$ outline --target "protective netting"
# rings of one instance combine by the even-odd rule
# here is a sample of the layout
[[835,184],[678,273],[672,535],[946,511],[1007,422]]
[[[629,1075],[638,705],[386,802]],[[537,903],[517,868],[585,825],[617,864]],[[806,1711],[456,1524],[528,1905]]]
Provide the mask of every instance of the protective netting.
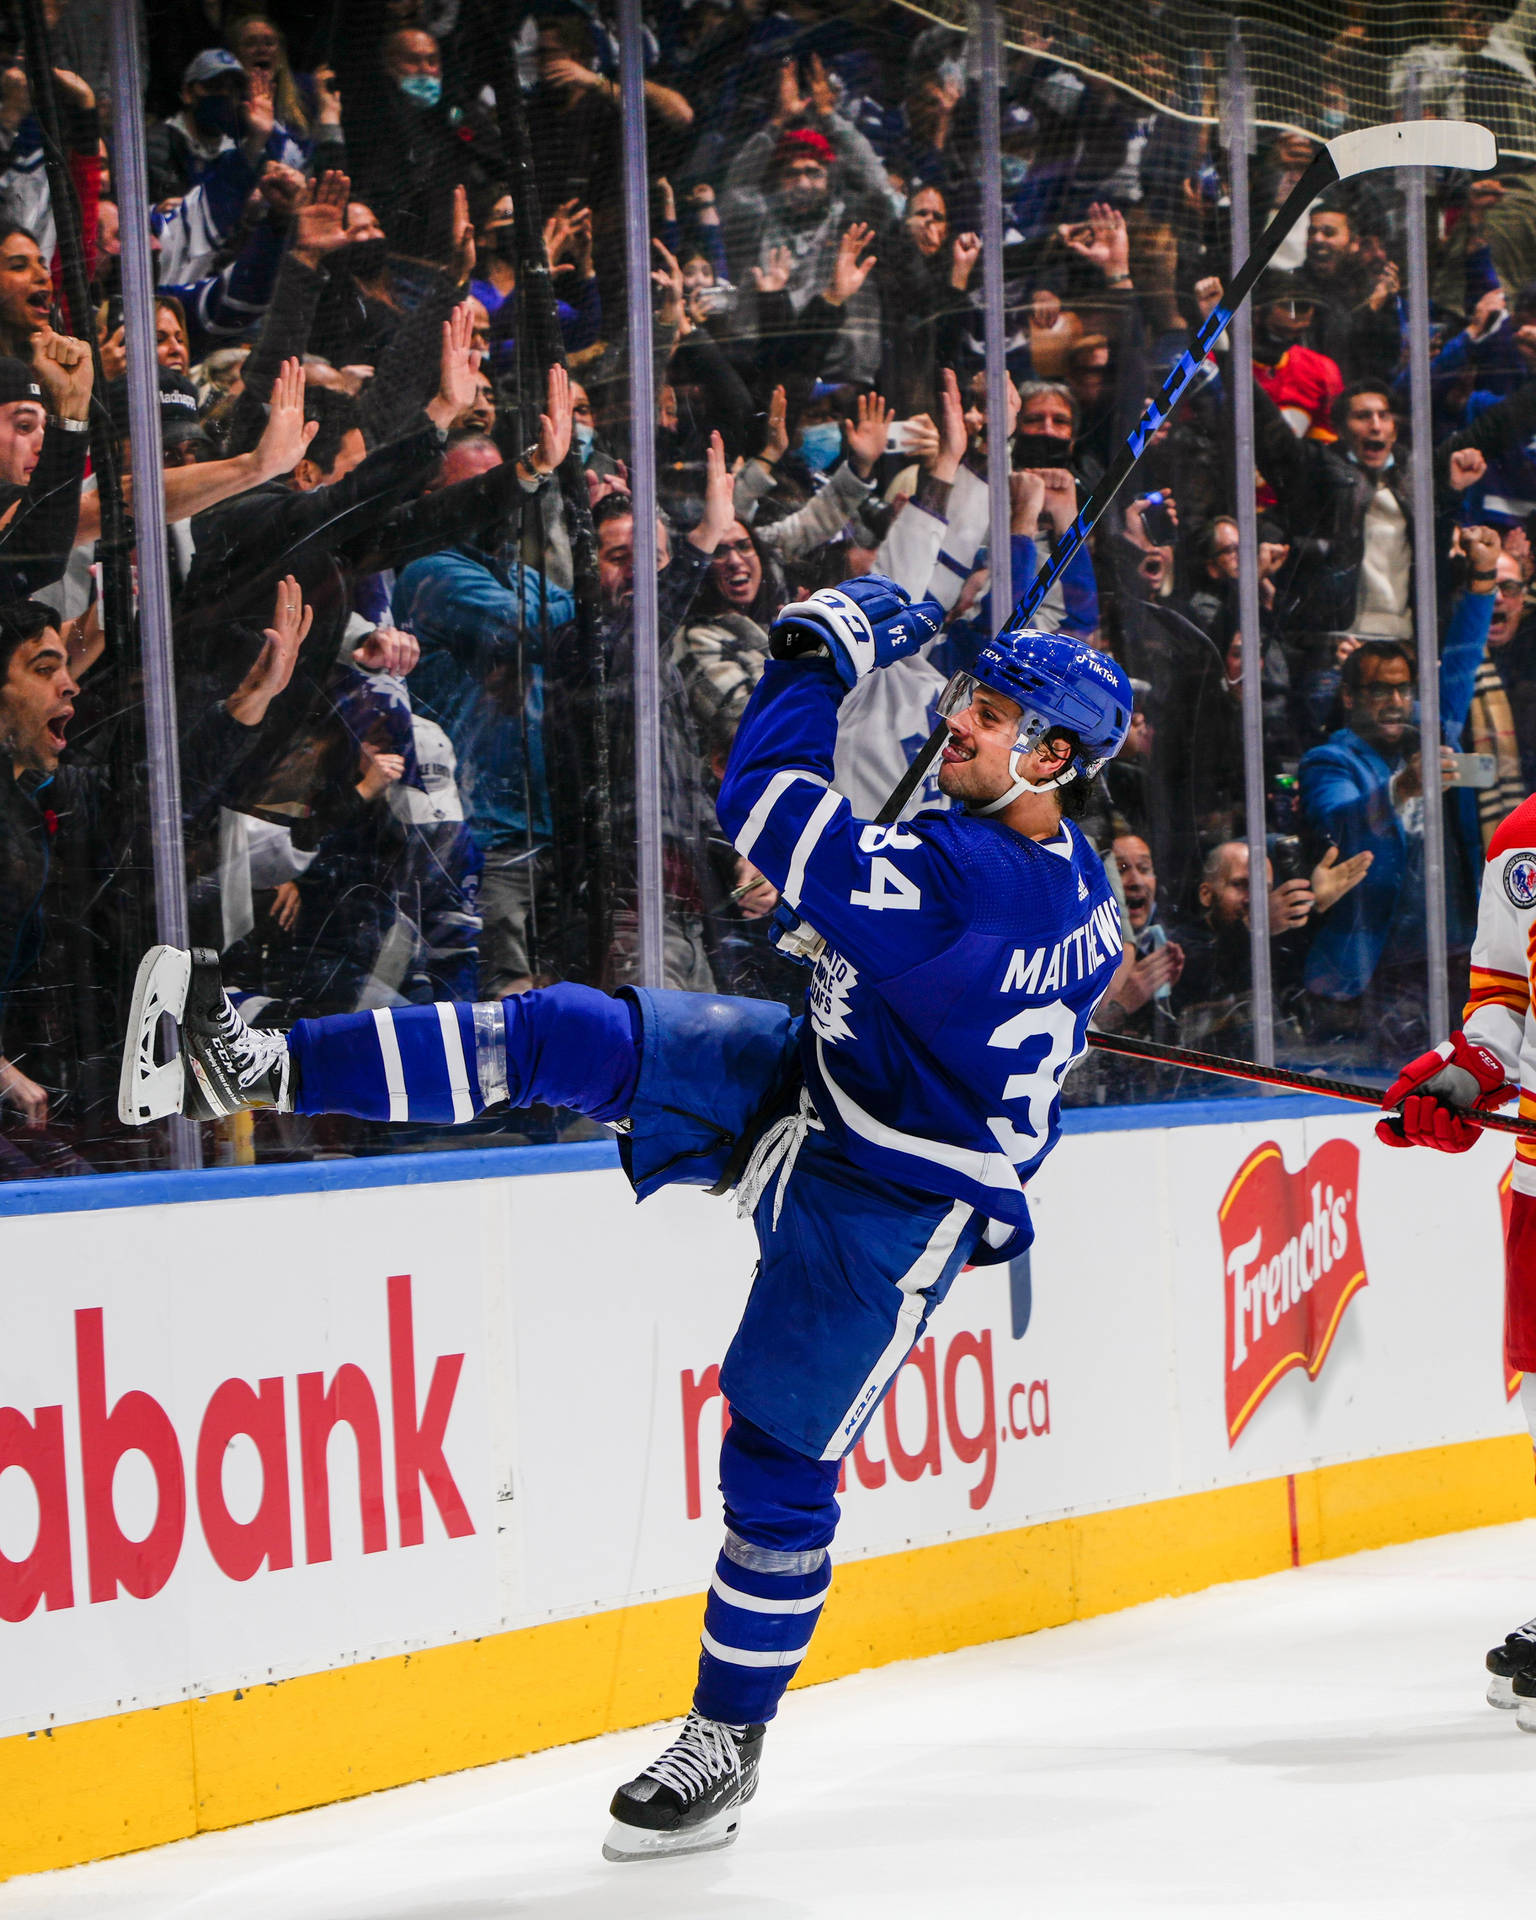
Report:
[[[1494,130],[1502,155],[1536,161],[1536,7],[1528,0],[1515,5],[1434,4],[1432,0],[1370,0],[1370,4],[1260,6],[1239,10],[1255,125],[1264,128],[1292,128],[1320,137],[1401,117],[1409,74],[1418,75],[1422,112],[1438,117],[1476,120]],[[1046,137],[1052,120],[1075,118],[1083,89],[1108,88],[1181,120],[1212,125],[1221,119],[1221,87],[1233,34],[1233,10],[1181,0],[1138,8],[1107,0],[1021,6],[1005,2],[1000,8],[1006,44],[1018,70],[1045,68],[1043,92],[1035,106]],[[964,30],[973,12],[963,0],[927,0],[909,10],[923,18]]]
[[[151,232],[184,812],[178,830],[194,939],[216,949],[252,1023],[510,993],[555,979],[619,986],[639,974],[635,691],[647,662],[661,681],[660,817],[665,984],[801,1001],[807,981],[768,936],[773,894],[719,830],[714,797],[782,605],[875,566],[945,604],[942,651],[845,715],[836,776],[871,815],[932,725],[936,692],[990,628],[987,391],[1007,390],[1013,592],[1056,542],[1232,271],[1232,172],[1221,120],[1231,15],[1191,4],[1005,8],[1001,147],[984,148],[974,23],[958,6],[709,0],[648,10],[644,54],[648,181],[626,177],[613,17],[576,0],[334,0],[319,8],[156,0],[145,21],[143,100],[109,101],[102,0],[25,1],[0,85],[0,429],[56,336],[93,339],[100,363],[89,402],[52,390],[37,483],[23,435],[0,436],[0,599],[43,598],[68,653],[40,705],[18,681],[48,629],[7,630],[0,712],[12,750],[0,847],[0,1178],[134,1166],[166,1156],[164,1132],[116,1123],[114,1075],[135,960],[155,932],[155,875],[131,524],[115,512],[128,444],[118,244],[129,220]],[[1277,1046],[1283,1059],[1339,1073],[1385,1072],[1427,1040],[1421,764],[1407,684],[1417,635],[1441,633],[1444,745],[1468,761],[1446,803],[1452,1006],[1460,1001],[1483,844],[1536,772],[1536,621],[1525,611],[1536,497],[1536,198],[1528,5],[1266,9],[1244,18],[1254,226],[1269,219],[1325,134],[1395,114],[1411,67],[1426,110],[1488,121],[1505,149],[1497,179],[1431,179],[1432,448],[1408,448],[1405,199],[1390,173],[1333,194],[1293,231],[1255,309],[1257,475],[1234,456],[1233,356],[1219,351],[1041,617],[1117,657],[1139,702],[1129,745],[1089,794],[1084,826],[1124,891],[1131,954],[1101,1016],[1131,1032],[1246,1056],[1253,1047],[1235,508],[1255,484]],[[489,1113],[473,1133],[257,1114],[206,1134],[210,1155],[241,1159],[559,1138],[569,1113]],[[634,615],[640,361],[654,368],[659,622],[641,631]],[[1002,182],[1004,358],[985,354],[982,184]],[[1172,1092],[1171,1077],[1100,1063],[1072,1075],[1069,1100]],[[143,116],[150,177],[134,205],[102,135],[124,111]],[[630,309],[624,246],[643,227],[651,244],[650,310]],[[1408,476],[1416,456],[1436,463],[1436,525],[1416,529]],[[1411,551],[1436,541],[1436,604],[1417,606]],[[78,239],[54,215],[66,178],[81,210]],[[1357,786],[1352,813],[1321,774]]]

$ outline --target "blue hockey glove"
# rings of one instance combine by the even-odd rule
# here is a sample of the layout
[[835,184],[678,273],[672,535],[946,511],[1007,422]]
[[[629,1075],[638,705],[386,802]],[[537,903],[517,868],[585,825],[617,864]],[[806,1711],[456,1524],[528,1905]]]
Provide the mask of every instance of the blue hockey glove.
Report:
[[843,684],[850,689],[865,675],[915,652],[939,633],[945,618],[944,608],[933,598],[911,603],[905,591],[887,576],[871,574],[848,580],[841,587],[821,589],[783,609],[770,628],[770,653],[779,660],[818,654],[829,656]]

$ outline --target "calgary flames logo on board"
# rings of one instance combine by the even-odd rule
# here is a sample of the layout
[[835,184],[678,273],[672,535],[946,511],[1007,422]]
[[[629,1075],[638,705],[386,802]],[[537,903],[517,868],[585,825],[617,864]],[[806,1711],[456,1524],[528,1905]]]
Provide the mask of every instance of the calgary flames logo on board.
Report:
[[1218,1211],[1225,1267],[1227,1352],[1226,1409],[1230,1446],[1279,1379],[1298,1365],[1314,1380],[1323,1366],[1348,1302],[1367,1283],[1358,1225],[1358,1148],[1345,1140],[1325,1142],[1300,1172],[1287,1173],[1279,1146],[1267,1141],[1250,1154],[1226,1191]]

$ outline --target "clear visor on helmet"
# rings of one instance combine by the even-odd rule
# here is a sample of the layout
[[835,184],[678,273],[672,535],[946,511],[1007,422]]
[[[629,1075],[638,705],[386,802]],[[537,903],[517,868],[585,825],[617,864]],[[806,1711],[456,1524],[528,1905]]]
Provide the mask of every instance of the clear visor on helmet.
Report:
[[[937,713],[946,718],[969,708],[982,684],[973,674],[963,671],[953,674],[937,701]],[[1040,744],[1055,724],[1037,713],[1022,710],[1017,721],[1015,738],[1011,751],[1017,754],[1027,754]],[[1017,704],[1009,696],[997,695],[998,699],[1007,698],[1011,706]]]

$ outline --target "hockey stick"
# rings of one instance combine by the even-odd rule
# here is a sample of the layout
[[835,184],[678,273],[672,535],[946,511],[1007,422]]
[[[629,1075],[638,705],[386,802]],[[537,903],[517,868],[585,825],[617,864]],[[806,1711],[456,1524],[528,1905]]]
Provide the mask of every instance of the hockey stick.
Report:
[[[1382,1109],[1382,1092],[1357,1083],[1342,1081],[1275,1067],[1263,1067],[1222,1056],[1090,1030],[1087,1040],[1090,1046],[1132,1058],[1175,1066],[1181,1066],[1211,1074],[1317,1094]],[[1464,1110],[1462,1116],[1481,1128],[1530,1136],[1536,1133],[1536,1126],[1512,1115]]]
[[[1391,166],[1442,166],[1481,172],[1495,165],[1498,150],[1492,133],[1476,123],[1424,120],[1380,125],[1341,135],[1326,143],[1281,206],[1217,305],[1197,329],[1193,342],[1174,365],[1112,464],[1084,501],[1077,516],[1015,606],[1005,631],[1026,626],[1099,520],[1133,474],[1153,436],[1189,388],[1205,358],[1288,235],[1320,194],[1345,178]],[[948,727],[940,720],[877,815],[878,825],[896,822],[943,747]]]

